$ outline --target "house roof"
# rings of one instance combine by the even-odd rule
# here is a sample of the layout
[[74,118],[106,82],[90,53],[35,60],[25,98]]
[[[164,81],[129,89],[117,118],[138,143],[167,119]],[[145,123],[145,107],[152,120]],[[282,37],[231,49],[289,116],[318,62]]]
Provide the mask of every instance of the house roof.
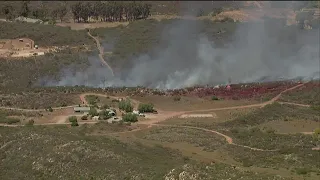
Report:
[[90,107],[74,107],[74,111],[90,111]]

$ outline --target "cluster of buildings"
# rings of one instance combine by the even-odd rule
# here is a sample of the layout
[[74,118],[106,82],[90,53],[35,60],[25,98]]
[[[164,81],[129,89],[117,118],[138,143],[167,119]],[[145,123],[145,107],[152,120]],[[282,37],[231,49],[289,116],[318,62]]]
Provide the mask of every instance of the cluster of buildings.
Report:
[[25,55],[31,56],[44,55],[44,52],[39,51],[38,47],[32,39],[28,38],[19,38],[15,39],[1,39],[0,42],[0,51],[3,56],[8,56],[17,57],[21,56],[18,54],[22,54],[22,56],[27,56]]
[[[116,112],[114,110],[110,109],[105,109],[112,118],[111,118],[107,120],[110,124],[111,123],[115,121],[120,121],[121,119],[117,117],[116,116]],[[92,107],[74,107],[74,112],[77,113],[82,113],[84,115],[88,115],[91,108]],[[99,116],[94,116],[93,115],[92,120],[99,120]],[[99,113],[102,110],[98,110]]]

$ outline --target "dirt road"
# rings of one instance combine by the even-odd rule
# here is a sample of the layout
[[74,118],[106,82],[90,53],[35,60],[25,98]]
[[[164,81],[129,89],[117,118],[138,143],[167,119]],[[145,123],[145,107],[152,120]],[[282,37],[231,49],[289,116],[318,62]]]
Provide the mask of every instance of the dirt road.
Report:
[[170,127],[187,128],[201,130],[207,132],[214,133],[225,138],[226,142],[231,145],[239,146],[245,148],[255,151],[277,151],[277,149],[273,150],[268,150],[256,148],[251,147],[243,145],[236,144],[234,143],[232,138],[228,136],[217,131],[212,130],[204,128],[197,127],[191,126],[174,125],[160,124],[152,124],[151,126],[169,127]]
[[112,76],[114,76],[114,72],[110,65],[105,61],[103,57],[104,53],[103,46],[102,48],[100,42],[98,38],[93,36],[90,34],[90,29],[88,32],[88,35],[96,41],[97,47],[99,51],[99,57],[102,63],[107,66],[110,70],[112,74]]
[[[71,125],[71,123],[64,122],[62,123],[47,123],[37,124],[33,124],[33,126],[41,126],[56,125]],[[23,126],[25,125],[10,124],[11,125],[7,124],[1,124],[0,126],[7,127],[18,127]],[[88,121],[84,122],[78,122],[79,125],[88,124],[95,124],[99,121]]]
[[[26,109],[11,107],[0,107],[0,109],[9,110],[21,111],[30,112],[39,112],[46,111],[46,109]],[[56,107],[52,108],[53,110],[57,110],[69,108],[72,108],[79,105],[69,105],[71,106]]]

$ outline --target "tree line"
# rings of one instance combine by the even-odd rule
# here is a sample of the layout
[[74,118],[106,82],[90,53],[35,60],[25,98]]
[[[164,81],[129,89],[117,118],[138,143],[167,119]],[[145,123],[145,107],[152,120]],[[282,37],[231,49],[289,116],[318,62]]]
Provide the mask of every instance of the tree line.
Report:
[[1,9],[1,13],[4,15],[7,20],[12,20],[20,16],[25,17],[29,17],[39,19],[45,21],[54,20],[54,21],[58,19],[62,22],[67,13],[70,12],[72,13],[74,22],[88,22],[92,20],[108,22],[123,21],[131,21],[141,19],[145,19],[150,16],[151,4],[143,2],[117,1],[109,1],[87,2],[79,2],[68,4],[65,2],[60,2],[56,5],[46,4],[39,2],[39,5],[31,5],[29,1],[22,1],[18,6],[11,3],[4,4]]
[[59,19],[61,22],[68,12],[67,4],[62,2],[57,5],[58,6],[48,7],[41,3],[40,4],[36,6],[32,6],[30,5],[30,1],[22,1],[19,6],[15,6],[14,4],[5,4],[2,8],[1,10],[3,15],[5,15],[6,20],[12,20],[19,16],[39,19],[44,21],[53,20]]
[[73,16],[75,22],[88,22],[92,18],[97,21],[111,22],[118,21],[131,21],[139,19],[145,19],[150,16],[151,5],[147,3],[137,2],[117,2],[117,1],[99,2],[101,1],[92,3],[90,2],[85,3],[83,2],[79,2],[71,6]]

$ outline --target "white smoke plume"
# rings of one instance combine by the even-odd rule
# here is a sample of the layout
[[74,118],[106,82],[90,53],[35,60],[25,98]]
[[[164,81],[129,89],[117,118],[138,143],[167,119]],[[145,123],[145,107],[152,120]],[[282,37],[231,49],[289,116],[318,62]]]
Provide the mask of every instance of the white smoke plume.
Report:
[[319,29],[305,30],[293,26],[288,27],[281,23],[270,23],[266,22],[252,23],[238,23],[236,32],[231,37],[232,41],[224,47],[217,47],[215,42],[210,42],[207,37],[199,32],[199,27],[203,25],[201,21],[184,21],[180,20],[168,25],[164,31],[159,46],[154,48],[150,54],[142,54],[139,58],[128,60],[134,62],[132,68],[123,72],[121,77],[112,77],[108,69],[102,66],[97,57],[90,57],[91,66],[86,70],[73,74],[67,69],[63,70],[63,75],[60,81],[56,82],[50,81],[47,85],[69,86],[80,85],[99,87],[122,86],[132,87],[133,86],[144,86],[152,88],[171,89],[187,87],[197,85],[212,85],[228,83],[229,78],[234,83],[249,82],[267,80],[291,79],[300,77],[307,78],[319,78],[320,69],[319,58]]

